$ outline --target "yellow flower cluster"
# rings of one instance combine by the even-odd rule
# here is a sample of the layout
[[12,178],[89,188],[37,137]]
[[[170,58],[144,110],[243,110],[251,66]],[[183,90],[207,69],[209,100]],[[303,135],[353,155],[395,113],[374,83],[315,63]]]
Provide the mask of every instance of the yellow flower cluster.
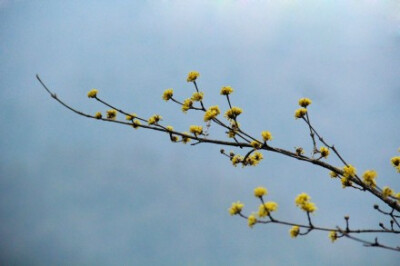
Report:
[[242,109],[238,107],[233,106],[231,109],[227,110],[224,116],[228,119],[232,119],[232,120],[236,119],[236,117],[242,113]]
[[[392,157],[391,160],[392,165],[396,168],[397,172],[399,172],[400,174],[400,156],[394,156],[396,157]],[[400,152],[400,149],[399,150]]]
[[356,175],[356,168],[353,166],[349,164],[349,165],[343,167],[344,175],[344,176],[348,176],[353,177]]
[[250,145],[255,149],[260,149],[262,147],[262,143],[258,142],[260,141],[253,140],[255,141],[251,141]]
[[254,214],[251,214],[248,218],[248,226],[252,228],[257,222],[257,220]]
[[332,171],[329,173],[329,174],[331,178],[336,178],[338,175],[336,172]]
[[263,131],[262,130],[261,135],[264,141],[268,141],[272,140],[272,134],[268,131]]
[[301,118],[305,115],[306,115],[307,111],[307,109],[305,108],[300,108],[296,110],[295,113],[295,117],[296,119]]
[[117,113],[117,111],[113,109],[109,110],[107,112],[107,118],[112,120],[116,119]]
[[204,94],[203,92],[194,92],[191,98],[191,100],[195,101],[199,101],[203,100]]
[[168,125],[167,127],[166,125],[166,130],[170,132],[174,130],[174,128],[172,126]]
[[232,157],[231,160],[232,163],[236,168],[237,164],[238,164],[244,161],[242,160],[244,159],[243,156],[237,155],[236,155]]
[[289,233],[292,238],[296,238],[299,235],[300,231],[300,227],[298,226],[292,226],[290,230],[289,229]]
[[187,99],[185,99],[183,103],[181,108],[184,113],[186,113],[193,105],[193,101],[189,98]]
[[186,134],[183,136],[182,137],[182,142],[185,144],[189,142],[190,142],[191,138],[186,135],[188,135],[190,134],[187,132],[183,132],[183,134]]
[[195,125],[191,125],[189,129],[191,133],[192,133],[196,136],[197,135],[201,135],[203,133],[203,129],[202,126]]
[[97,96],[98,90],[97,89],[93,89],[89,91],[87,95],[89,98],[96,98]]
[[264,217],[268,216],[271,212],[276,211],[278,207],[278,204],[275,202],[270,201],[260,205],[258,213],[259,217]]
[[230,206],[229,211],[230,215],[234,215],[239,214],[242,210],[244,206],[244,204],[239,201],[232,203],[231,208]]
[[101,112],[96,112],[95,117],[97,119],[101,119],[102,117],[102,116]]
[[158,115],[154,115],[148,119],[148,124],[151,125],[158,123],[161,119],[162,121],[162,116]]
[[305,108],[313,102],[308,98],[301,98],[298,103],[299,103],[300,106]]
[[133,114],[126,115],[126,120],[130,121],[133,120],[136,116],[137,118],[137,114],[135,113],[131,113]]
[[217,106],[212,106],[208,108],[204,115],[204,121],[206,122],[213,119],[220,114],[220,110],[218,106],[216,105]]
[[137,129],[138,128],[140,127],[141,123],[139,120],[135,119],[134,119],[132,123],[133,128]]
[[375,178],[377,177],[377,172],[373,170],[368,170],[364,172],[363,177],[363,182],[367,185],[374,188],[376,186],[376,182]]
[[337,232],[335,231],[330,231],[329,236],[330,239],[332,243],[336,241],[338,237]]
[[383,187],[382,192],[383,199],[384,198],[388,198],[387,197],[395,195],[394,194],[394,192],[390,187],[387,186]]
[[321,155],[323,158],[327,158],[330,152],[328,148],[326,147],[320,147],[320,151]]
[[230,86],[225,86],[221,88],[220,94],[223,95],[228,95],[232,93],[233,92],[233,88]]
[[199,72],[195,71],[191,71],[191,73],[190,71],[187,77],[187,82],[194,82],[199,76],[200,75]]
[[167,89],[164,91],[162,96],[163,100],[167,101],[171,99],[173,96],[173,89],[171,88],[169,89]]
[[317,209],[314,203],[310,202],[311,198],[307,193],[301,193],[295,198],[295,202],[296,206],[297,206],[303,210],[310,213],[314,212]]
[[256,187],[254,190],[254,196],[257,197],[261,197],[268,194],[266,193],[268,192],[266,188],[264,187]]
[[349,164],[349,165],[343,167],[343,172],[344,170],[343,176],[341,180],[342,186],[344,188],[352,185],[351,178],[355,176],[356,174],[356,168],[353,166]]

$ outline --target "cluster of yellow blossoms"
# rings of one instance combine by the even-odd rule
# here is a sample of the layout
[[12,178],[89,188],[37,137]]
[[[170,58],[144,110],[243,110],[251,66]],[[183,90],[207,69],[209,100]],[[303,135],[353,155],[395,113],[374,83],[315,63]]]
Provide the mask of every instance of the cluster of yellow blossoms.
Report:
[[376,186],[376,180],[375,180],[377,176],[377,172],[373,170],[368,170],[364,172],[363,177],[363,182],[367,185],[373,188]]
[[166,101],[170,100],[173,96],[173,92],[174,93],[172,88],[168,89],[166,89],[163,94],[162,97],[165,101]]
[[314,203],[309,201],[311,200],[311,197],[306,193],[300,193],[295,199],[295,203],[298,207],[306,212],[312,213],[317,209]]
[[232,108],[227,110],[224,116],[229,120],[235,120],[237,117],[238,116],[242,113],[242,109],[238,107],[234,106]]
[[195,135],[195,136],[200,135],[203,133],[203,129],[202,126],[195,125],[191,125],[189,129],[191,133]]
[[97,96],[98,90],[97,89],[93,89],[89,91],[87,95],[89,98],[96,98]]
[[262,153],[257,151],[247,157],[246,160],[243,156],[239,155],[233,155],[231,158],[231,160],[232,164],[236,167],[241,162],[243,167],[247,165],[254,166],[258,165],[260,161],[264,158]]
[[192,109],[193,103],[193,101],[189,98],[187,99],[185,99],[183,103],[181,108],[184,113],[186,113],[191,107]]
[[187,78],[187,82],[194,82],[199,76],[200,75],[199,72],[195,71],[191,71],[191,73],[190,71]]
[[117,111],[113,109],[109,110],[107,112],[107,118],[112,120],[116,119],[117,113]]
[[218,116],[220,114],[220,110],[218,106],[216,105],[217,106],[212,106],[208,108],[204,115],[204,121],[206,122],[211,120]]
[[148,119],[148,124],[151,125],[158,123],[161,119],[162,121],[162,116],[161,116],[157,114],[152,116]]
[[391,160],[392,165],[396,168],[397,172],[399,172],[400,174],[400,156],[394,156],[396,157],[392,157]]
[[239,214],[242,210],[244,206],[244,204],[239,201],[232,203],[231,208],[230,206],[229,211],[230,215],[234,215]]
[[326,147],[320,147],[320,151],[321,157],[326,158],[327,158],[330,152],[328,148]]
[[233,88],[230,86],[225,86],[221,88],[220,94],[223,95],[228,95],[232,93],[233,92]]
[[311,104],[313,102],[308,98],[301,98],[298,102],[301,107],[295,111],[295,117],[296,119],[301,118],[305,116],[307,112],[307,106]]
[[194,92],[191,98],[191,100],[196,101],[202,101],[204,96],[204,93],[202,92]]
[[343,167],[343,176],[341,180],[341,181],[343,188],[347,187],[352,185],[352,183],[350,179],[356,175],[356,168],[350,164]]

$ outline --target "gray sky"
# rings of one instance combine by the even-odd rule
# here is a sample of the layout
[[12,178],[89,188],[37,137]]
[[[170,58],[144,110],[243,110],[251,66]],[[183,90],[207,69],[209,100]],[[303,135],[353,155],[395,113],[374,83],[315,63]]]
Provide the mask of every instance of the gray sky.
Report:
[[[312,120],[328,142],[335,144],[346,159],[361,172],[367,169],[377,169],[379,186],[389,185],[400,192],[398,176],[388,162],[400,146],[398,114],[400,110],[400,3],[396,1],[145,1],[135,4],[128,1],[0,1],[0,102],[3,108],[0,117],[0,264],[25,265],[73,264],[78,265],[306,265],[318,263],[328,265],[396,265],[399,255],[383,250],[366,248],[357,243],[341,239],[332,245],[325,233],[314,232],[306,237],[290,239],[287,227],[273,225],[248,228],[245,220],[229,216],[227,209],[233,201],[244,201],[246,214],[257,210],[258,202],[252,195],[255,186],[266,186],[270,192],[267,199],[279,202],[278,218],[306,223],[306,216],[294,206],[295,195],[307,191],[319,208],[313,217],[314,223],[329,226],[343,225],[343,216],[349,214],[353,228],[375,227],[383,219],[371,209],[376,200],[364,193],[342,188],[340,183],[329,178],[327,171],[274,154],[264,153],[265,160],[256,168],[235,168],[218,152],[221,147],[204,144],[193,146],[169,143],[167,135],[89,120],[65,110],[47,95],[35,78],[36,72],[63,99],[80,110],[92,113],[108,109],[85,97],[88,90],[97,88],[101,97],[125,109],[147,117],[159,112],[176,130],[187,131],[190,124],[201,124],[201,115],[192,111],[184,115],[176,105],[161,100],[163,90],[172,87],[180,100],[190,96],[194,89],[185,79],[190,70],[200,71],[199,85],[204,92],[206,105],[218,105],[225,110],[228,106],[219,93],[221,86],[230,85],[235,89],[232,99],[234,105],[242,107],[241,125],[256,136],[263,130],[270,130],[274,136],[273,145],[288,149],[301,145],[310,151],[311,143],[304,123],[295,120],[293,116],[299,97],[309,97],[314,101],[309,110]],[[212,125],[211,136],[220,137],[223,131]],[[398,237],[389,237],[381,240],[398,245]],[[341,166],[333,157],[328,161]]]

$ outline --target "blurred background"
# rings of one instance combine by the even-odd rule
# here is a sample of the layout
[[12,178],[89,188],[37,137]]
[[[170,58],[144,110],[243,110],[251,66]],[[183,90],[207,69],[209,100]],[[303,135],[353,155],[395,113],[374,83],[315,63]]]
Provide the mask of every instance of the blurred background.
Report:
[[[390,164],[390,158],[399,154],[400,140],[400,5],[399,1],[348,1],[232,1],[2,1],[0,5],[0,151],[0,264],[5,265],[376,265],[397,265],[400,254],[385,250],[364,247],[359,243],[344,239],[331,243],[326,233],[314,232],[305,237],[290,239],[287,227],[276,225],[257,225],[251,230],[244,219],[229,216],[228,209],[233,201],[245,202],[244,214],[258,210],[259,201],[252,195],[254,187],[265,186],[270,191],[266,199],[280,204],[275,217],[306,224],[306,215],[293,205],[295,196],[303,191],[309,193],[319,209],[312,217],[315,225],[344,226],[343,215],[349,215],[352,228],[377,228],[380,221],[387,222],[372,207],[377,201],[368,194],[350,189],[342,189],[340,181],[329,178],[328,171],[276,154],[264,153],[265,160],[255,168],[234,167],[219,152],[220,146],[207,144],[193,146],[171,143],[165,134],[87,119],[68,111],[50,97],[35,78],[37,73],[60,98],[80,110],[93,114],[98,111],[104,112],[108,109],[85,95],[91,88],[98,88],[100,97],[128,111],[147,117],[157,113],[163,115],[165,125],[173,125],[177,130],[186,131],[191,124],[202,124],[202,115],[193,111],[183,114],[178,105],[160,99],[165,88],[174,88],[177,99],[190,97],[194,86],[186,81],[187,72],[194,70],[201,72],[197,83],[204,92],[206,106],[218,104],[225,112],[228,103],[219,94],[221,86],[230,85],[235,91],[231,98],[233,105],[242,107],[241,126],[256,137],[263,130],[272,131],[273,145],[291,150],[300,145],[310,154],[312,144],[305,124],[293,116],[299,97],[309,97],[314,101],[309,109],[311,121],[329,143],[335,144],[345,159],[361,171],[376,169],[380,186],[390,185],[396,192],[400,190],[398,175]],[[210,130],[211,138],[224,138],[224,131],[213,125]],[[399,237],[387,236],[379,241],[399,246]],[[331,155],[327,162],[342,165]],[[376,235],[364,235],[365,240],[373,240]]]

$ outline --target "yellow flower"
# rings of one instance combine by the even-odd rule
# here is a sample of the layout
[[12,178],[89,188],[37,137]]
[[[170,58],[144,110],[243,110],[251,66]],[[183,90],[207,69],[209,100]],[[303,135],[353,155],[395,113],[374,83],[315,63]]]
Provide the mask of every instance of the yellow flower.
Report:
[[366,170],[363,175],[363,179],[364,183],[371,187],[375,187],[376,186],[376,182],[375,178],[377,177],[377,172],[373,170]]
[[302,206],[301,204],[301,209],[307,212],[311,213],[315,211],[317,209],[315,203],[309,202],[304,203]]
[[163,93],[163,97],[162,95],[163,100],[167,101],[171,99],[173,96],[173,90],[171,87],[170,89],[166,89]]
[[96,112],[95,117],[97,119],[101,119],[102,117],[102,116],[101,112]]
[[336,178],[338,175],[336,172],[332,171],[329,173],[331,178]]
[[92,90],[88,92],[87,96],[90,98],[96,98],[98,91],[97,89],[92,89]]
[[189,98],[187,99],[185,99],[183,103],[181,108],[184,113],[185,113],[192,107],[193,103],[193,101]]
[[330,152],[328,148],[326,147],[320,147],[320,152],[322,157],[327,158]]
[[299,235],[300,231],[300,230],[299,226],[292,226],[290,230],[289,229],[289,233],[292,238],[295,238]]
[[275,202],[270,201],[265,203],[264,202],[264,206],[267,211],[270,212],[276,211],[278,207],[278,204]]
[[393,196],[394,192],[390,187],[386,186],[384,188],[383,186],[382,193],[383,198],[386,198],[390,196]]
[[238,164],[242,162],[244,158],[243,157],[239,155],[234,155],[236,156],[233,156],[231,160],[233,165],[236,167],[237,165]]
[[128,121],[135,119],[133,118],[137,117],[137,114],[133,113],[132,114],[126,115],[126,120],[130,120]]
[[301,118],[307,113],[307,109],[305,108],[300,108],[296,110],[295,113],[295,117],[296,119]]
[[345,175],[346,176],[343,176],[341,180],[342,186],[344,188],[352,185],[352,180],[351,182],[350,177]]
[[186,135],[188,135],[190,134],[187,132],[183,132],[183,134],[186,134],[183,136],[182,137],[182,142],[185,144],[189,142],[190,142],[191,138]]
[[257,151],[252,155],[252,157],[257,163],[261,161],[263,158],[263,154]]
[[133,128],[137,129],[138,128],[140,127],[141,123],[139,120],[135,119],[134,119],[132,123]]
[[400,156],[396,156],[391,158],[391,162],[394,167],[396,167],[400,165]]
[[224,116],[228,119],[232,119],[232,120],[236,119],[236,117],[242,113],[242,109],[238,107],[233,106],[231,109],[227,110]]
[[230,86],[226,86],[222,87],[222,88],[220,92],[221,95],[228,95],[232,93],[233,92],[233,88]]
[[260,149],[262,145],[261,143],[255,140],[253,141],[251,141],[250,145],[255,149]]
[[261,135],[265,142],[266,141],[272,140],[272,134],[268,131],[263,131],[262,130]]
[[251,214],[248,218],[248,226],[252,228],[257,222],[257,220],[254,214]]
[[344,175],[344,176],[353,177],[356,175],[356,168],[353,166],[349,164],[349,165],[343,167]]
[[278,207],[278,204],[275,202],[267,202],[263,204],[262,203],[259,207],[258,214],[259,217],[264,217],[268,216],[271,212],[276,211]]
[[187,77],[187,82],[194,82],[199,76],[200,75],[199,72],[195,71],[191,71],[191,73],[190,71]]
[[207,110],[204,115],[204,121],[206,122],[213,119],[220,114],[220,110],[218,106],[217,105],[215,106],[210,106]]
[[298,103],[299,103],[300,106],[305,108],[313,102],[308,98],[301,98]]
[[240,123],[236,121],[232,120],[230,121],[231,127],[233,130],[238,130],[240,127]]
[[158,123],[161,119],[162,121],[162,116],[158,115],[154,115],[148,119],[148,124],[151,125]]
[[166,130],[170,132],[174,130],[174,128],[172,126],[168,125],[167,127],[166,125]]
[[202,126],[192,125],[191,125],[189,129],[191,133],[192,133],[196,136],[197,135],[201,135],[203,132]]
[[202,92],[194,92],[191,98],[193,101],[201,101],[203,99],[204,93]]
[[302,193],[298,195],[295,200],[296,205],[299,206],[312,199],[311,198],[307,193]]
[[177,142],[179,139],[179,137],[177,136],[171,136],[171,141],[173,142]]
[[304,211],[312,213],[313,212],[317,209],[314,203],[310,202],[311,198],[307,193],[300,193],[295,199],[295,204]]
[[330,239],[332,243],[336,241],[338,237],[337,232],[335,231],[330,231],[329,236]]
[[244,204],[239,201],[232,203],[231,208],[230,206],[229,211],[230,215],[235,215],[240,213],[244,206]]
[[256,187],[254,190],[254,196],[257,197],[261,197],[265,195],[267,195],[267,189],[264,187]]
[[116,110],[112,109],[110,110],[108,110],[107,113],[107,118],[110,119],[114,120],[116,118],[117,112]]

